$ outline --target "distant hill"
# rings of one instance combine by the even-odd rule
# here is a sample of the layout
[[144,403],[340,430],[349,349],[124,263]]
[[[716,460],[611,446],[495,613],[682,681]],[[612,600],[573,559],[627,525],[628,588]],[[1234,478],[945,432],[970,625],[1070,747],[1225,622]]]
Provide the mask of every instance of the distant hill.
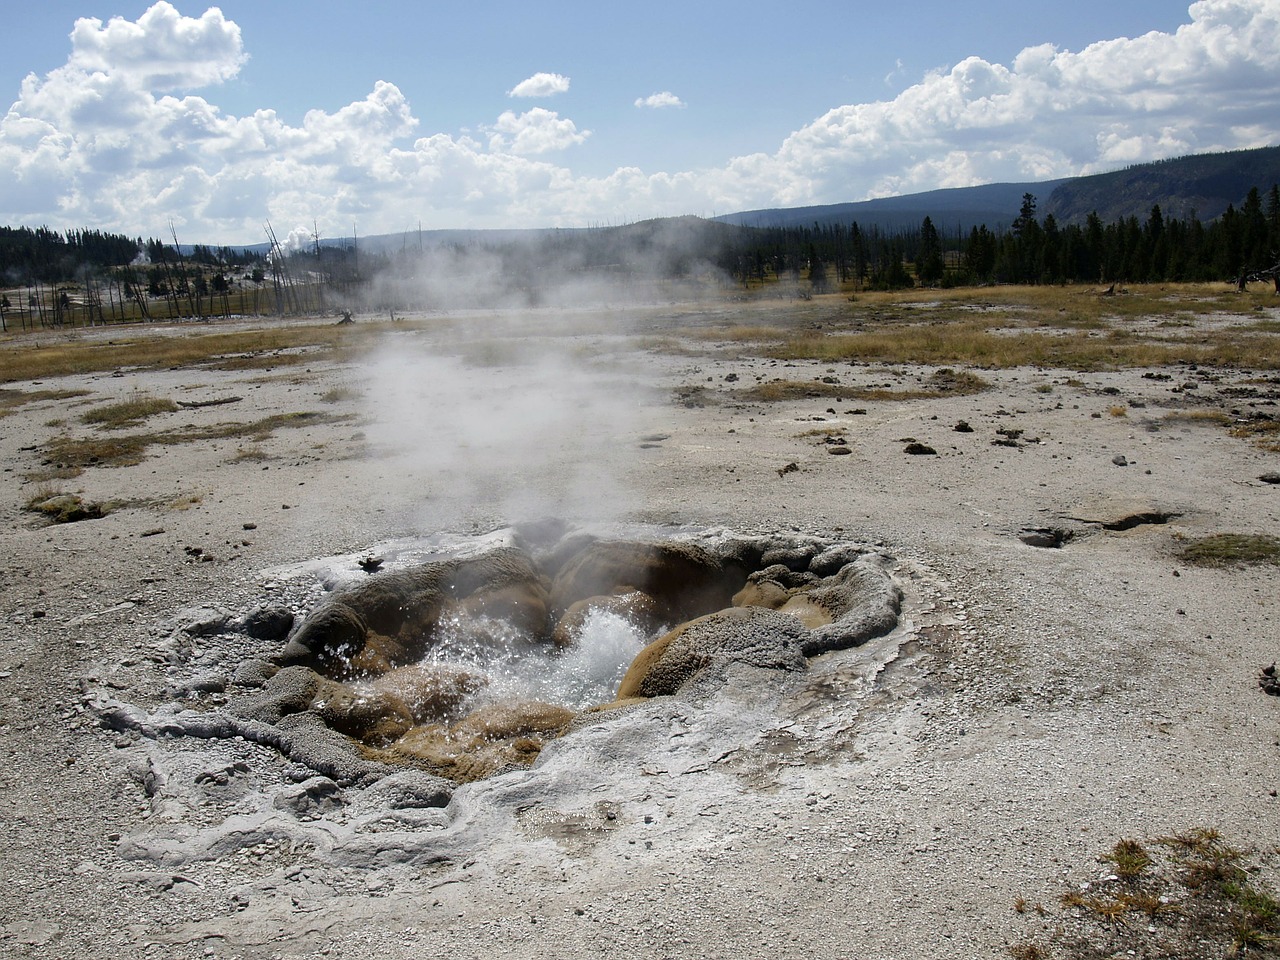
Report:
[[[983,224],[995,232],[1009,228],[1018,215],[1023,196],[1028,192],[1036,196],[1038,217],[1052,213],[1060,224],[1081,223],[1095,210],[1105,225],[1131,215],[1145,221],[1156,203],[1167,217],[1182,218],[1193,215],[1206,222],[1220,216],[1230,203],[1238,207],[1254,185],[1264,192],[1280,181],[1280,146],[1224,153],[1204,154],[1142,164],[1106,174],[1044,181],[989,184],[838,204],[753,210],[719,216],[703,222],[729,227],[807,227],[857,222],[864,229],[875,227],[887,232],[918,229],[926,215],[945,236]],[[607,246],[637,242],[642,246],[671,242],[682,248],[693,239],[723,241],[722,231],[697,228],[692,217],[676,217],[606,228],[578,228],[413,230],[358,238],[360,251],[381,253],[452,246],[530,244],[589,235],[596,244],[608,237]],[[321,246],[351,246],[353,238],[321,238]],[[238,247],[250,253],[267,253],[267,243]]]
[[1258,149],[1191,156],[1137,165],[1115,172],[1067,180],[1057,185],[1040,208],[1040,214],[1052,213],[1061,223],[1082,222],[1090,212],[1096,212],[1104,224],[1132,216],[1145,220],[1154,204],[1159,204],[1165,217],[1188,218],[1193,214],[1202,221],[1213,220],[1223,213],[1229,204],[1239,207],[1250,189],[1256,186],[1265,193],[1274,184],[1280,183],[1280,146]]
[[839,204],[749,211],[716,217],[719,222],[756,227],[793,227],[858,222],[862,228],[875,226],[887,231],[918,228],[926,215],[942,230],[960,225],[966,226],[984,224],[993,229],[1008,227],[1017,216],[1023,196],[1028,192],[1044,197],[1066,179],[1041,182],[987,184],[973,187],[941,189],[914,194]]
[[1203,222],[1219,217],[1230,203],[1238,207],[1253,186],[1265,191],[1280,181],[1280,146],[1250,150],[1197,155],[1137,165],[1118,171],[1084,177],[1035,182],[990,184],[857,202],[805,207],[756,210],[716,217],[719,222],[758,227],[799,226],[858,223],[863,228],[875,226],[887,231],[917,227],[927,215],[942,232],[984,224],[994,230],[1006,228],[1016,219],[1024,193],[1036,195],[1039,217],[1052,213],[1060,224],[1083,221],[1095,210],[1104,224],[1132,215],[1145,220],[1154,204],[1159,204],[1166,217],[1183,218],[1194,214]]

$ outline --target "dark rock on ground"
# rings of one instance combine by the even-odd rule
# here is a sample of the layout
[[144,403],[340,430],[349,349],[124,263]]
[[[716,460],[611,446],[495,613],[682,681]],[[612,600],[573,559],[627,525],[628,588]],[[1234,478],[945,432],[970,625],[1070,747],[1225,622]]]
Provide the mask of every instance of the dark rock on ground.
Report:
[[1060,548],[1074,537],[1074,531],[1057,527],[1036,527],[1032,528],[1023,528],[1019,534],[1019,539],[1027,545],[1040,548]]
[[911,442],[905,448],[904,452],[910,455],[937,455],[937,450],[930,446],[919,442]]
[[255,608],[245,615],[240,625],[242,632],[255,639],[267,641],[284,639],[294,624],[294,615],[289,608],[277,603],[268,603]]

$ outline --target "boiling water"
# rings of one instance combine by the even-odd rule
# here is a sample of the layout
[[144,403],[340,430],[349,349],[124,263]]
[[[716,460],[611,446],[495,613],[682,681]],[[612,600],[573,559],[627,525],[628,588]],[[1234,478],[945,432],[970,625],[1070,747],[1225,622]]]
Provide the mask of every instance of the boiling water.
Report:
[[613,700],[618,686],[635,656],[655,637],[622,616],[605,610],[592,610],[583,621],[575,646],[562,651],[533,641],[508,622],[481,617],[442,622],[433,649],[426,662],[447,664],[464,668],[489,679],[487,687],[476,697],[478,702],[501,702],[540,701],[562,705],[577,710]]

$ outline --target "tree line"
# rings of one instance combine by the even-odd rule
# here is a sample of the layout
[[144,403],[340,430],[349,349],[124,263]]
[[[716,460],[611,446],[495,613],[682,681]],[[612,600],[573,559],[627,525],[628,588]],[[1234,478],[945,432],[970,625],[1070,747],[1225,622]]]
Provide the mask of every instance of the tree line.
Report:
[[229,269],[247,265],[261,260],[261,256],[226,246],[216,248],[197,244],[184,256],[176,245],[166,244],[154,238],[146,239],[90,229],[76,229],[60,232],[44,227],[35,228],[0,226],[0,277],[6,285],[54,284],[82,280],[88,271],[107,271],[119,267],[173,264],[184,262],[223,266]]
[[1081,223],[1059,224],[1052,213],[1039,217],[1035,195],[1025,194],[1017,216],[1006,229],[980,226],[941,228],[928,216],[917,229],[886,230],[874,225],[816,223],[811,227],[739,227],[691,218],[673,218],[604,229],[553,231],[534,239],[375,252],[320,244],[287,254],[274,239],[268,256],[228,247],[195,246],[186,252],[176,244],[85,229],[59,233],[46,228],[0,227],[0,279],[23,292],[0,298],[0,329],[13,319],[22,327],[268,312],[296,314],[337,309],[418,309],[452,305],[443,301],[538,304],[547,291],[584,277],[617,281],[697,282],[709,266],[718,282],[792,291],[803,296],[838,290],[1009,284],[1196,282],[1272,280],[1280,293],[1280,185],[1265,193],[1253,187],[1242,204],[1205,223],[1194,216],[1166,217],[1156,204],[1143,220],[1131,215],[1106,224],[1093,212]]
[[1221,216],[1205,224],[1196,217],[1170,218],[1155,204],[1143,221],[1133,215],[1105,225],[1095,212],[1081,224],[1060,225],[1052,214],[1038,218],[1036,197],[1026,193],[1018,215],[1007,229],[993,231],[984,224],[947,233],[926,216],[918,229],[888,232],[875,227],[861,228],[858,223],[751,229],[719,265],[744,286],[775,280],[809,281],[810,289],[821,293],[837,283],[861,289],[897,289],[915,286],[955,286],[1003,283],[1009,284],[1199,282],[1272,278],[1280,274],[1280,187],[1273,185],[1265,198],[1257,188],[1251,189],[1240,208],[1229,206]]

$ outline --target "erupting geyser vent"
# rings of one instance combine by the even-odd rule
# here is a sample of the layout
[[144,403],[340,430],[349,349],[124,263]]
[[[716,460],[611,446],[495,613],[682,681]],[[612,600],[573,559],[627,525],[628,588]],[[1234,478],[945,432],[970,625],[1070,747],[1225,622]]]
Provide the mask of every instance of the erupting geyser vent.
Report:
[[776,670],[804,670],[811,656],[863,643],[896,627],[902,597],[880,556],[856,544],[801,537],[741,537],[720,533],[670,540],[610,540],[579,533],[547,537],[544,527],[512,530],[502,543],[478,555],[386,569],[334,590],[304,619],[278,653],[239,676],[257,676],[258,689],[228,705],[238,721],[274,725],[287,752],[318,769],[332,768],[334,751],[347,750],[374,769],[409,765],[464,783],[533,762],[546,742],[603,714],[642,700],[723,682],[724,667],[735,662]]

